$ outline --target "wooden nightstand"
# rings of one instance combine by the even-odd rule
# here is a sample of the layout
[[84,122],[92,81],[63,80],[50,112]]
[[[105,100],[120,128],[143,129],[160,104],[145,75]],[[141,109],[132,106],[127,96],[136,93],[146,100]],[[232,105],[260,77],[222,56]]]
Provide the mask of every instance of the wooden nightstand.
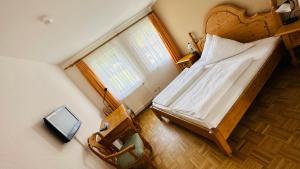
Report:
[[294,65],[298,65],[299,64],[299,60],[298,60],[296,55],[294,49],[296,46],[300,45],[300,20],[299,20],[295,22],[290,24],[281,26],[281,28],[276,32],[275,36],[282,36],[282,38],[284,42],[286,47],[289,51],[292,60],[292,64]]
[[199,59],[199,55],[197,54],[198,55],[193,54],[189,54],[185,56],[180,59],[177,63],[182,69],[191,67],[194,62]]

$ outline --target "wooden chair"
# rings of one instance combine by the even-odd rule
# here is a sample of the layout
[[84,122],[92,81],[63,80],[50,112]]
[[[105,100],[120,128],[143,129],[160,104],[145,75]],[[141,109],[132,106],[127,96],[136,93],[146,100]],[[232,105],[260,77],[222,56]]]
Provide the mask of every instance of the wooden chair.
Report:
[[[98,157],[117,168],[124,169],[134,168],[142,164],[147,164],[152,168],[156,169],[155,168],[150,158],[150,153],[152,153],[152,148],[148,142],[138,133],[135,133],[125,139],[123,139],[124,143],[120,150],[116,149],[116,147],[108,147],[101,144],[100,145],[101,135],[98,131],[97,133],[92,134],[92,136],[88,138],[88,145],[92,152],[98,156]],[[148,148],[150,152],[148,156],[146,152]]]

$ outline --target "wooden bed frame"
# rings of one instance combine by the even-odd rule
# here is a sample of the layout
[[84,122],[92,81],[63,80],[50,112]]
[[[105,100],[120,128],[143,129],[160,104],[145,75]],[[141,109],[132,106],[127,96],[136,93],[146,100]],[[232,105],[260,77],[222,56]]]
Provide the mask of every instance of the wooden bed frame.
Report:
[[[225,152],[228,156],[232,156],[232,151],[227,141],[228,138],[260,91],[269,78],[281,59],[283,49],[282,45],[278,45],[275,50],[255,76],[237,100],[217,127],[213,129],[209,129],[184,119],[151,106],[151,109],[160,120],[164,117],[175,123],[211,140],[217,144],[219,148]],[[236,40],[242,42],[248,42],[268,37],[273,36],[281,24],[279,17],[275,12],[273,7],[270,12],[256,14],[252,16],[247,16],[245,10],[233,5],[227,4],[221,5],[215,7],[209,11],[204,22],[204,34],[208,33],[218,35],[222,37]],[[197,44],[201,50],[203,49],[205,38],[202,38]]]

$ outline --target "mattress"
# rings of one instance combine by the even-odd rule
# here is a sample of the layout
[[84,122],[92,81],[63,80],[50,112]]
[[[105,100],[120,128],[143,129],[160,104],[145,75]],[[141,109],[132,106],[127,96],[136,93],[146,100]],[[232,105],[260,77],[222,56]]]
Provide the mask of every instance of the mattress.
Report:
[[275,49],[278,43],[279,38],[272,37],[264,39],[253,42],[257,45],[240,54],[226,60],[231,61],[252,58],[253,60],[250,66],[246,69],[229,89],[225,93],[212,107],[209,114],[203,119],[195,118],[191,116],[175,112],[171,110],[171,108],[154,103],[153,102],[152,106],[160,110],[184,119],[191,122],[205,127],[210,129],[212,128],[216,128],[221,121],[232,106],[258,72],[271,55]]

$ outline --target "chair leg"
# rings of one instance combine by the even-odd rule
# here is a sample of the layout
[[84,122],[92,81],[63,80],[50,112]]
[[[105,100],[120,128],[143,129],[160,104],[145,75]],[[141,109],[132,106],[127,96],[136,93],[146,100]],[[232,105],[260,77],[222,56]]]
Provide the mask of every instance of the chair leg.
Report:
[[157,169],[156,168],[152,162],[150,158],[148,158],[145,154],[144,158],[145,162],[153,169]]
[[152,154],[153,152],[153,151],[152,147],[148,141],[139,133],[140,136],[146,148],[150,150],[151,152]]

